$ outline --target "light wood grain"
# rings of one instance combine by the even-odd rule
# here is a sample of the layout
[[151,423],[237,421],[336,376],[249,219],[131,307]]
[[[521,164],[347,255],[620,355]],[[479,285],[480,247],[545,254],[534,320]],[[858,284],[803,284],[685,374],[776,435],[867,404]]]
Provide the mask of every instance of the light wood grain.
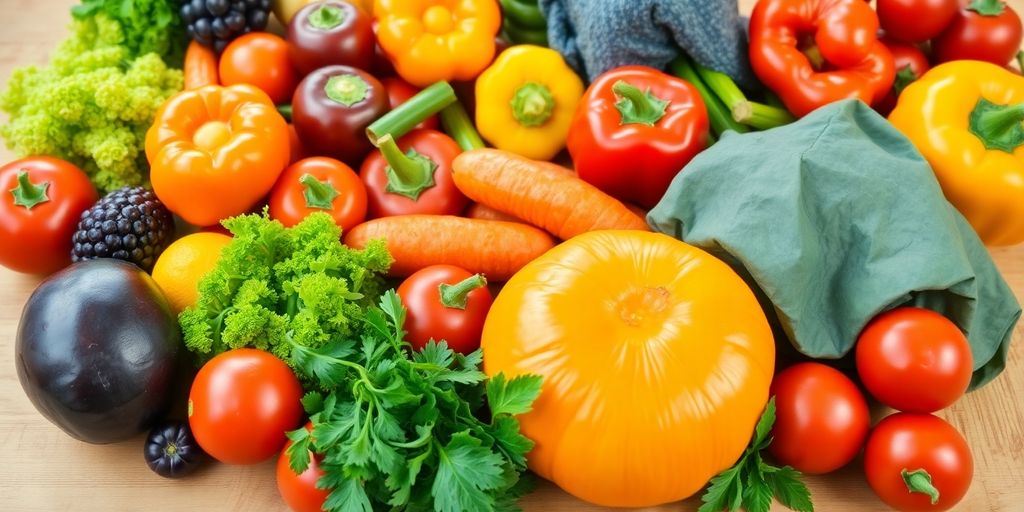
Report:
[[[93,446],[71,440],[37,413],[20,388],[13,363],[14,340],[21,309],[38,280],[0,269],[0,511],[15,512],[248,511],[286,511],[277,494],[272,462],[246,468],[211,464],[183,481],[167,481],[147,470],[142,457],[142,438],[107,446]],[[1024,510],[1024,344],[1020,343],[1024,328],[1018,325],[1015,344],[1011,348],[1006,372],[988,387],[971,394],[941,414],[966,435],[975,455],[976,471],[971,491],[956,510],[1012,512]],[[14,67],[45,62],[48,53],[64,35],[71,0],[0,0],[4,28],[0,33],[0,79],[5,81]],[[865,483],[857,461],[837,474],[809,479],[818,511],[834,512],[884,510]],[[522,503],[526,511],[585,511],[602,510],[581,502],[545,483]],[[1018,298],[1024,301],[1024,246],[991,251]],[[696,510],[698,503],[692,499],[686,502],[649,510]],[[12,159],[10,152],[0,149],[0,163]],[[1019,12],[1024,12],[1024,0],[1010,1]],[[752,0],[741,1],[748,9]]]

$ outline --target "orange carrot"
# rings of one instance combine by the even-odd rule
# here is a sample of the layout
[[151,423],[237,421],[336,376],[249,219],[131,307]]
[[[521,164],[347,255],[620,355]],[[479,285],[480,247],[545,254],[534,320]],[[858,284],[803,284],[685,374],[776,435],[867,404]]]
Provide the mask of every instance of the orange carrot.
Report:
[[645,221],[620,202],[562,168],[546,162],[537,162],[509,152],[493,149],[476,149],[461,154],[454,160],[452,168],[455,185],[470,199],[538,226],[564,240],[585,232],[603,229],[624,229],[649,230]]
[[454,216],[424,215],[407,215],[380,218],[363,223],[350,230],[344,237],[345,245],[362,249],[371,239],[384,238],[394,261],[388,275],[395,277],[405,277],[424,267],[436,264],[449,264],[463,268],[472,273],[482,273],[491,281],[505,281],[521,268],[554,246],[554,240],[546,232],[525,224],[488,220],[470,219]]
[[513,216],[479,203],[472,203],[467,209],[465,213],[465,217],[473,219],[488,220],[493,220],[509,222],[524,223],[526,222]]
[[188,90],[208,85],[219,85],[218,66],[218,59],[213,50],[206,47],[192,39],[187,48],[184,63],[184,88]]

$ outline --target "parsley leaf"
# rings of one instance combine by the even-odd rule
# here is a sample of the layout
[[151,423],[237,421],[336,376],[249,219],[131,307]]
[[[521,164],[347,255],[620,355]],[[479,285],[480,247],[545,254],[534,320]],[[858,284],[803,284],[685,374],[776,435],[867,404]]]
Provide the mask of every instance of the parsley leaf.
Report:
[[802,483],[800,472],[788,466],[784,466],[776,471],[765,473],[767,482],[776,498],[784,506],[798,512],[813,512],[813,506],[808,488]]
[[492,415],[497,416],[503,414],[517,415],[529,412],[533,401],[540,395],[542,377],[534,375],[521,375],[507,381],[504,375],[500,373],[487,381],[486,394]]
[[297,475],[304,473],[309,466],[310,460],[310,449],[312,439],[309,432],[304,426],[300,428],[286,433],[287,437],[293,443],[287,448],[286,453],[289,458],[289,465],[292,471]]
[[309,391],[300,399],[306,414],[311,416],[323,411],[324,399],[321,393],[314,391]]
[[432,488],[432,493],[435,499],[435,510],[442,512],[458,512],[470,510],[493,510],[494,498],[483,491],[498,487],[502,482],[501,458],[482,445],[481,441],[472,437],[465,431],[453,435],[451,441],[443,448],[438,447],[439,461],[437,473]]

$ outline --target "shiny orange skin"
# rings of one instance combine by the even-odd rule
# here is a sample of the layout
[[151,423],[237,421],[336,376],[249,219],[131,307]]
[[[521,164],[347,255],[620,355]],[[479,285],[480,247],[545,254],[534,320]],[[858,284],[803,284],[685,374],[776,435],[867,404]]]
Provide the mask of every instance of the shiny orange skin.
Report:
[[482,341],[485,373],[513,376],[531,372],[544,377],[542,391],[531,412],[519,417],[523,433],[537,443],[528,457],[530,469],[581,499],[603,506],[640,507],[679,501],[699,491],[713,476],[733,465],[741,454],[768,399],[768,388],[773,374],[775,350],[772,333],[752,291],[727,265],[706,252],[665,235],[639,231],[604,230],[581,234],[540,256],[512,277],[497,296],[485,323]]
[[[289,458],[286,452],[293,443],[289,440],[280,454],[276,467],[276,479],[279,492],[286,505],[294,512],[321,512],[323,505],[330,493],[331,489],[320,489],[316,487],[316,482],[324,473],[319,460],[314,454],[310,453],[309,467],[301,474],[296,475],[289,465]],[[307,422],[306,429],[312,431],[312,424]]]
[[[966,494],[971,484],[974,466],[971,451],[963,436],[951,425],[940,418],[929,414],[897,413],[883,419],[876,425],[866,443],[864,458],[864,470],[869,484],[882,501],[894,509],[904,512],[938,512],[952,509]],[[932,484],[939,490],[939,499],[933,506],[927,494],[909,492],[900,473],[904,468],[910,471],[925,469],[932,478]]]
[[933,412],[950,406],[966,392],[972,377],[972,357],[970,345],[961,330],[951,321],[938,313],[921,308],[905,307],[886,312],[873,319],[859,336],[856,348],[856,362],[859,376],[867,390],[883,404],[901,411],[925,413]]
[[[33,156],[9,162],[0,169],[0,265],[18,272],[47,275],[71,264],[72,237],[82,214],[98,200],[98,194],[85,173],[73,164],[60,159],[44,156]],[[37,204],[30,209],[14,203],[15,199],[10,190],[18,188],[18,174],[22,171],[27,172],[29,181],[37,187],[49,182],[46,193],[49,200]]]
[[262,89],[276,104],[289,103],[300,78],[289,57],[288,45],[282,37],[266,32],[251,32],[235,39],[224,49],[219,61],[219,76],[221,85],[250,84]]
[[780,462],[808,474],[822,474],[834,471],[848,464],[860,451],[870,425],[870,414],[865,398],[853,382],[839,371],[819,363],[800,363],[780,372],[773,381],[770,392],[776,399],[777,418],[771,435],[774,439],[767,449]]
[[408,340],[416,350],[422,349],[430,339],[445,340],[450,348],[464,354],[468,354],[480,347],[480,338],[487,313],[494,299],[486,285],[468,292],[465,309],[450,307],[443,304],[439,290],[441,284],[457,284],[473,276],[470,271],[451,265],[432,265],[416,272],[404,280],[396,291],[407,309],[405,328]]
[[219,461],[228,464],[255,464],[271,458],[281,450],[286,441],[285,433],[298,425],[303,413],[301,405],[302,387],[290,368],[270,353],[260,350],[243,348],[225,352],[213,358],[200,369],[196,376],[189,394],[189,423],[195,438],[204,451]]
[[[151,170],[150,176],[154,192],[169,209],[189,223],[200,227],[214,225],[226,218],[247,212],[262,201],[288,163],[290,154],[288,126],[267,95],[252,85],[219,86],[211,85],[178,93],[163,104],[157,112],[153,124],[147,133],[145,147]],[[230,136],[226,141],[207,147],[196,144],[197,133],[205,130],[212,123],[224,123]]]
[[[312,212],[328,212],[342,229],[346,231],[365,220],[367,208],[367,194],[362,182],[354,171],[344,163],[328,157],[311,157],[298,161],[290,166],[282,173],[270,194],[269,203],[270,216],[288,227],[296,225]],[[319,181],[329,183],[339,194],[331,203],[331,210],[308,206],[304,195],[305,187],[299,180],[304,174],[309,174]]]

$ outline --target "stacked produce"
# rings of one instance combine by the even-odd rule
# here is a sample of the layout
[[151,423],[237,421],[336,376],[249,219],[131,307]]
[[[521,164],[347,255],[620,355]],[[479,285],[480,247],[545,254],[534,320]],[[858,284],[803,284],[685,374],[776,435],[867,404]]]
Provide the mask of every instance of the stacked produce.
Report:
[[[1005,334],[974,323],[975,310],[1016,321],[1020,313],[970,227],[988,244],[1024,242],[1024,173],[1021,158],[1024,80],[1007,66],[1021,43],[1020,20],[1001,0],[879,0],[877,10],[861,0],[760,0],[752,13],[749,44],[721,59],[662,40],[638,45],[652,52],[600,70],[589,67],[603,47],[617,59],[631,54],[591,29],[621,1],[594,1],[592,19],[573,1],[525,0],[236,0],[87,0],[73,9],[72,33],[44,67],[17,70],[0,96],[0,107],[11,117],[0,133],[21,158],[0,168],[0,265],[46,277],[24,308],[15,354],[21,384],[40,413],[73,437],[89,443],[116,443],[148,430],[144,461],[161,477],[184,478],[205,461],[251,465],[277,457],[276,478],[282,500],[295,511],[435,510],[440,512],[514,510],[537,474],[583,500],[603,506],[653,506],[701,495],[701,511],[767,511],[774,500],[798,512],[815,508],[801,475],[835,472],[862,453],[867,481],[882,502],[898,510],[949,510],[966,495],[973,472],[972,454],[961,434],[934,414],[993,378],[1005,363]],[[889,152],[876,145],[857,158],[916,161],[927,205],[942,205],[938,218],[895,222],[952,252],[974,249],[955,275],[928,276],[968,304],[955,308],[915,287],[870,305],[828,296],[838,325],[812,346],[792,293],[833,265],[810,249],[791,265],[758,260],[825,244],[851,255],[858,238],[801,230],[807,245],[762,242],[757,251],[706,226],[709,213],[730,226],[782,237],[793,218],[810,226],[826,209],[852,226],[868,214],[817,195],[820,185],[856,191],[858,177],[824,170],[801,178],[798,201],[783,176],[754,196],[725,176],[762,177],[741,152],[777,135],[815,129],[813,142],[834,140],[817,123],[835,109],[881,126],[870,133],[902,148]],[[885,290],[886,269],[844,259],[862,290]],[[781,143],[759,158],[816,165],[810,151],[789,154]],[[910,233],[878,230],[861,237],[914,248]],[[654,25],[660,2],[648,1],[623,22]],[[736,35],[736,15],[700,19],[718,33]],[[585,48],[564,49],[567,18],[577,25]],[[871,400],[899,411],[871,427]],[[695,41],[691,24],[673,29],[675,41]]]

